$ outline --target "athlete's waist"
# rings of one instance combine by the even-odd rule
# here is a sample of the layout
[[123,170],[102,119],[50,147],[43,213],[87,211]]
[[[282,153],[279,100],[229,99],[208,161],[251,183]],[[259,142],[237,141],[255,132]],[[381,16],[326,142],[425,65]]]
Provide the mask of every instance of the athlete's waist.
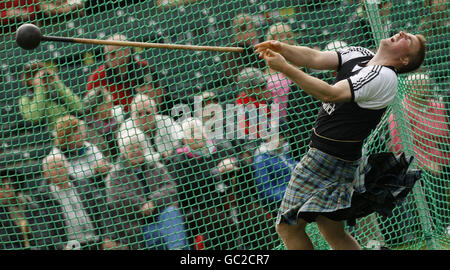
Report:
[[355,161],[361,158],[362,152],[363,140],[341,139],[337,139],[331,138],[321,135],[316,132],[314,127],[311,132],[311,141],[310,146],[318,149],[326,153],[342,159],[348,161]]

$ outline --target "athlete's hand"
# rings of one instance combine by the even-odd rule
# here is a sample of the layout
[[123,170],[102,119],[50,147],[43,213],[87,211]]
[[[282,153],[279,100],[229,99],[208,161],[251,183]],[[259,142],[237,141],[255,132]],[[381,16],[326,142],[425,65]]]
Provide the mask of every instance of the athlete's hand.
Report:
[[280,54],[271,50],[272,49],[266,49],[263,55],[263,57],[265,60],[268,66],[274,70],[279,72],[283,72],[283,70],[288,64],[285,58]]
[[262,58],[264,57],[265,52],[269,49],[275,52],[276,52],[280,53],[282,44],[280,41],[274,40],[268,40],[270,41],[265,41],[255,45],[255,53],[259,54],[259,57]]

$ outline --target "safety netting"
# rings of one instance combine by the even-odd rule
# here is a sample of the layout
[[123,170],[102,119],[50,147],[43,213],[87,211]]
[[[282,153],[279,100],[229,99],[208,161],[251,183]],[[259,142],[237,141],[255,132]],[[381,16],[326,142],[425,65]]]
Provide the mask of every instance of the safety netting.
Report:
[[[278,208],[294,168],[308,150],[310,133],[322,102],[311,97],[286,77],[270,69],[254,52],[254,44],[272,39],[322,50],[337,50],[352,46],[362,46],[375,52],[380,40],[393,35],[401,30],[424,35],[427,40],[427,53],[424,64],[417,72],[399,76],[399,91],[395,100],[364,144],[364,154],[387,152],[415,157],[410,170],[422,170],[422,176],[404,201],[389,217],[374,213],[345,226],[365,249],[447,249],[450,242],[449,175],[448,87],[449,83],[448,2],[436,0],[353,1],[273,0],[209,0],[103,0],[2,0],[0,4],[1,19],[0,34],[0,142],[1,148],[0,225],[0,249],[48,249],[277,250],[285,248],[275,229]],[[15,30],[24,23],[36,24],[44,35],[53,36],[150,43],[237,47],[243,48],[243,52],[227,52],[135,47],[42,41],[36,49],[24,50],[15,43]],[[330,249],[315,224],[311,222],[306,229],[316,249]],[[334,72],[302,68],[306,72],[331,84],[334,79]],[[277,136],[270,135],[275,125],[278,129]]]

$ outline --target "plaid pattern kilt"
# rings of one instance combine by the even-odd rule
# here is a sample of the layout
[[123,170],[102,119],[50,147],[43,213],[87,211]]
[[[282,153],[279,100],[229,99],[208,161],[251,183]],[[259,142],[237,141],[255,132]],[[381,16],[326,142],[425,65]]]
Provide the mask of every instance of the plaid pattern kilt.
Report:
[[351,207],[351,200],[354,190],[353,183],[357,169],[361,161],[345,161],[325,153],[315,148],[310,148],[308,152],[297,165],[292,174],[291,178],[280,206],[277,218],[277,224],[281,223],[296,224],[299,217],[308,222],[314,222],[317,215],[322,215],[330,218],[334,220],[339,220],[339,217],[335,217],[337,211]]

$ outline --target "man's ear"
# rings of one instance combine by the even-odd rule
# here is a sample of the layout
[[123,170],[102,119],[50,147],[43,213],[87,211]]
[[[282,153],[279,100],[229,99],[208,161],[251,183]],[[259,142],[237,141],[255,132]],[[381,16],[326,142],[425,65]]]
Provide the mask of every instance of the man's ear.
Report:
[[409,64],[409,56],[404,56],[400,58],[400,62],[405,66]]

